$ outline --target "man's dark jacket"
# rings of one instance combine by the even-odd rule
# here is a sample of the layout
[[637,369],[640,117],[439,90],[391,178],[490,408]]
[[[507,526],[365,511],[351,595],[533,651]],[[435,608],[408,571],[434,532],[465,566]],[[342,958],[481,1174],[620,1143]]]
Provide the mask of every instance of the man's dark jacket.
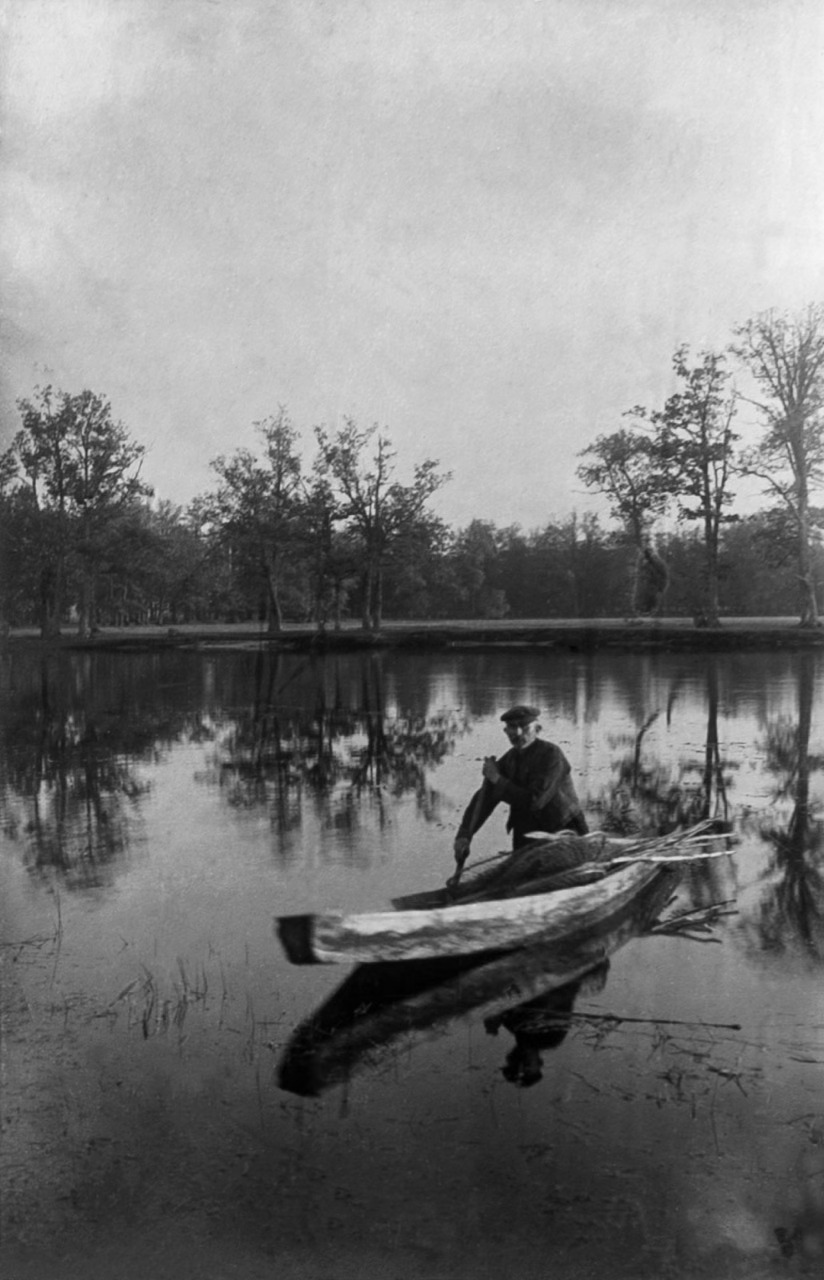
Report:
[[512,747],[496,762],[502,778],[494,784],[486,780],[467,806],[457,836],[471,838],[502,800],[511,807],[506,829],[512,833],[513,847],[517,848],[530,831],[553,833],[568,828],[585,835],[587,827],[572,781],[570,766],[564,754],[556,744],[537,739],[521,750]]

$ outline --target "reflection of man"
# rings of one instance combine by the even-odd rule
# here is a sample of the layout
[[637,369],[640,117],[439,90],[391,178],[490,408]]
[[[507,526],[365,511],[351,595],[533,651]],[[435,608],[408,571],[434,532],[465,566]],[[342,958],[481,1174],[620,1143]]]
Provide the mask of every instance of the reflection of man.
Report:
[[487,757],[482,765],[483,783],[466,808],[454,844],[454,853],[459,872],[468,855],[472,838],[501,800],[511,806],[506,829],[512,832],[513,849],[520,848],[529,833],[535,831],[553,833],[567,829],[584,836],[588,830],[571,778],[570,765],[558,745],[539,739],[538,709],[518,704],[501,716],[511,747],[501,758]]
[[484,1024],[487,1034],[496,1035],[502,1025],[514,1035],[515,1044],[507,1054],[502,1073],[506,1080],[521,1087],[528,1087],[538,1083],[543,1077],[543,1052],[558,1048],[567,1036],[571,1024],[575,1001],[579,995],[592,995],[601,992],[605,987],[610,966],[607,959],[579,980],[510,1009],[500,1015],[485,1019]]

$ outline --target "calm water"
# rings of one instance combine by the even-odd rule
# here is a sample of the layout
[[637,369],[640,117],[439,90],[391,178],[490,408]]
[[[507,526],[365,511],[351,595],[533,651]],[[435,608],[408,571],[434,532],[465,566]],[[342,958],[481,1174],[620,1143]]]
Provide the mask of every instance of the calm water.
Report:
[[[824,666],[817,655],[575,657],[522,651],[272,659],[255,651],[197,651],[156,655],[6,655],[2,669],[2,837],[4,1046],[3,1213],[10,1276],[123,1276],[642,1277],[818,1275],[824,1263],[824,821]],[[637,936],[614,955],[607,973],[580,990],[570,1025],[543,1057],[543,1079],[518,1089],[501,1073],[514,1038],[471,1014],[375,1053],[347,1081],[307,1099],[278,1087],[277,1066],[292,1030],[347,977],[338,967],[290,968],[273,935],[273,916],[318,908],[382,908],[392,896],[439,885],[452,870],[451,839],[486,754],[506,748],[497,715],[514,700],[540,705],[545,734],[568,752],[592,827],[621,811],[654,825],[723,815],[742,837],[732,856],[689,867],[666,914],[723,903],[714,925],[691,936]],[[495,813],[473,845],[473,860],[505,848],[504,813]]]

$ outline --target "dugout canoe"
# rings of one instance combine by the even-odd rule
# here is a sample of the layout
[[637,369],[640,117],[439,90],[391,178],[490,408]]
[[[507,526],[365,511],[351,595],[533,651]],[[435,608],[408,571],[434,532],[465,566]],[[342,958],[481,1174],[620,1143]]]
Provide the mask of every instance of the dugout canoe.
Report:
[[614,953],[647,930],[671,896],[678,879],[678,870],[658,868],[653,880],[619,911],[615,912],[609,927],[569,939],[564,943],[542,941],[510,951],[358,965],[315,1011],[298,1025],[288,1041],[278,1065],[279,1088],[303,1096],[315,1096],[366,1071],[374,1071],[416,1042],[444,1034],[451,1027],[469,1019],[496,1019],[522,1006],[568,992],[570,1007],[582,978],[605,965]]
[[606,927],[663,873],[661,863],[639,860],[618,868],[588,884],[492,900],[461,902],[448,906],[354,914],[337,912],[279,917],[276,922],[278,936],[289,960],[295,964],[373,963],[381,961],[423,960],[435,957],[511,950],[534,942],[559,943],[592,930]]

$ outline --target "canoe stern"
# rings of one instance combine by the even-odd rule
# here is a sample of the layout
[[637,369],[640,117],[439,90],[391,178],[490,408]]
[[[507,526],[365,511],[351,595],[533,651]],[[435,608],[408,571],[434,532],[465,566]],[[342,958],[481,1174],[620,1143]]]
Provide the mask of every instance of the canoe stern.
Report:
[[275,918],[275,929],[288,959],[294,964],[303,965],[321,963],[314,949],[314,916],[306,914]]

